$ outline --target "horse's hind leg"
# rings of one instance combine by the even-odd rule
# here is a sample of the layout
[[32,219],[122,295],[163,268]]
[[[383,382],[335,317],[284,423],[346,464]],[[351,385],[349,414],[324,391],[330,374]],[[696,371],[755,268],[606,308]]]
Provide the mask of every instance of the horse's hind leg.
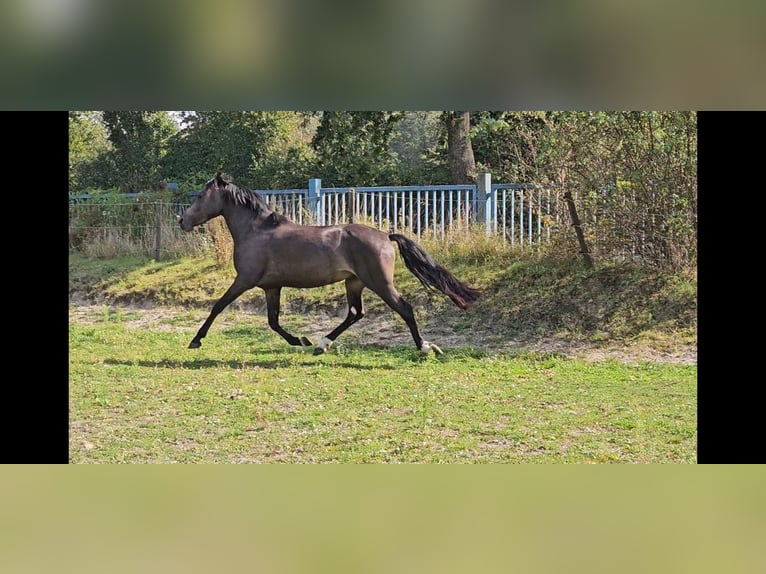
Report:
[[290,345],[299,346],[312,346],[312,343],[305,337],[298,338],[285,331],[279,323],[281,288],[274,288],[270,289],[264,289],[266,295],[268,322],[270,328],[276,332],[286,340]]
[[315,349],[314,354],[318,355],[326,352],[339,335],[364,316],[363,304],[361,294],[365,286],[363,282],[354,276],[345,281],[346,291],[348,306],[348,312],[344,321],[330,333],[322,339]]
[[427,354],[432,351],[437,354],[443,354],[442,350],[434,344],[423,340],[420,334],[414,315],[413,308],[398,292],[391,282],[387,282],[382,285],[374,287],[367,285],[377,294],[395,311],[402,317],[408,326],[416,346],[422,353]]

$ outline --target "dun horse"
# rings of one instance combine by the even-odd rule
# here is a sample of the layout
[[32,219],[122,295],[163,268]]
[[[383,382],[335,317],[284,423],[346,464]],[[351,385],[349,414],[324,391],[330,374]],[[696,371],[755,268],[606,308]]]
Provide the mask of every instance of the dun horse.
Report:
[[247,290],[257,286],[265,291],[269,326],[293,346],[314,346],[306,337],[297,338],[283,329],[279,322],[281,288],[313,288],[344,280],[349,311],[344,321],[320,340],[313,354],[325,353],[340,334],[364,316],[362,293],[366,286],[402,317],[408,326],[416,347],[423,353],[442,353],[438,346],[423,340],[419,332],[411,305],[400,296],[393,283],[395,254],[391,241],[396,243],[406,266],[427,289],[434,288],[448,296],[459,308],[465,309],[479,298],[479,291],[463,283],[436,262],[413,241],[400,234],[389,234],[365,225],[309,226],[298,225],[286,217],[271,210],[257,193],[239,188],[219,172],[214,178],[208,181],[196,200],[178,220],[181,227],[185,232],[219,215],[223,215],[234,242],[233,260],[237,275],[231,286],[214,305],[209,316],[190,343],[188,348],[198,348],[214,320],[226,307]]

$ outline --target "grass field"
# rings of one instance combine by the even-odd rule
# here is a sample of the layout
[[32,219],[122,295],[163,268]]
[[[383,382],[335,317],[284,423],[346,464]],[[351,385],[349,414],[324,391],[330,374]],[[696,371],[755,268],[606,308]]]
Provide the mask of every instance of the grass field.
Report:
[[101,319],[87,323],[70,322],[70,461],[74,463],[303,463],[326,462],[371,463],[694,463],[696,459],[696,366],[651,363],[589,362],[548,354],[490,354],[474,348],[452,348],[442,357],[421,358],[414,347],[338,343],[331,353],[319,357],[290,347],[268,328],[264,318],[235,312],[205,339],[202,349],[185,348],[199,325],[199,313],[181,311],[139,327],[131,326],[131,312],[105,307]]
[[[218,318],[199,350],[186,347],[235,274],[230,261],[207,256],[179,258],[160,262],[139,258],[95,259],[71,254],[69,268],[70,310],[69,356],[70,461],[77,463],[267,463],[349,462],[354,463],[695,463],[697,454],[696,269],[671,274],[628,264],[601,263],[588,271],[575,259],[509,251],[479,235],[471,240],[423,243],[435,259],[465,281],[482,289],[483,297],[469,312],[460,312],[445,296],[429,296],[399,261],[396,273],[397,287],[412,304],[423,336],[444,348],[445,356],[420,358],[403,323],[375,295],[365,292],[366,317],[342,335],[328,354],[319,356],[291,347],[267,327],[261,290],[250,291]],[[317,341],[345,316],[342,284],[315,289],[284,291],[282,321],[287,330]],[[597,353],[573,353],[575,344]]]

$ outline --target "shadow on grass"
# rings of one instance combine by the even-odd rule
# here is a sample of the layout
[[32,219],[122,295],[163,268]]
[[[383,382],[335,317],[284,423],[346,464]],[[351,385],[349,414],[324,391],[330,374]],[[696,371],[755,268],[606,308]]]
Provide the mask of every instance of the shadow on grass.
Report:
[[[104,360],[104,364],[154,368],[164,368],[175,369],[179,368],[196,370],[221,368],[238,369],[266,369],[297,368],[314,369],[321,361],[321,357],[317,357],[317,361],[302,363],[295,363],[285,359],[260,360],[252,361],[204,359],[184,360],[171,359],[153,360],[140,360],[136,361],[111,359]],[[352,360],[333,362],[329,367],[356,370],[396,370],[401,367],[394,365],[362,365]]]

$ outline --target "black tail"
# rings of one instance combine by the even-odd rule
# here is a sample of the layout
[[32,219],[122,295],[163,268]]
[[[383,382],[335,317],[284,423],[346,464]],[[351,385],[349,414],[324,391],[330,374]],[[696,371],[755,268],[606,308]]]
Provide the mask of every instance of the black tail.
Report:
[[427,289],[435,288],[445,294],[461,309],[465,309],[477,300],[480,295],[480,291],[463,283],[443,267],[434,261],[432,257],[413,241],[401,234],[390,234],[389,239],[397,243],[406,266],[420,281]]

